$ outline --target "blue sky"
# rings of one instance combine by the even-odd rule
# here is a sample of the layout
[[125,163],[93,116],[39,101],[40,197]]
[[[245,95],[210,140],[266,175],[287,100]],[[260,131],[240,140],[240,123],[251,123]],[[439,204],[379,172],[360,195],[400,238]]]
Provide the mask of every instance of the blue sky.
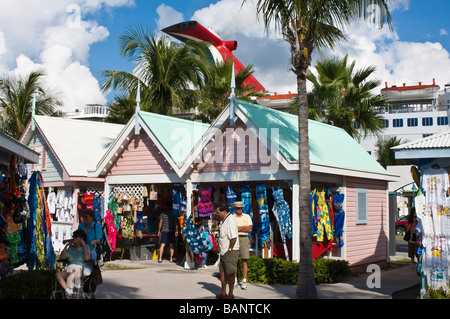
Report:
[[[249,0],[241,9],[242,0],[168,0],[164,1],[130,0],[0,0],[0,73],[11,72],[22,74],[39,67],[46,69],[48,86],[62,92],[66,105],[64,110],[69,111],[89,103],[107,103],[113,99],[114,93],[105,95],[100,92],[101,79],[99,75],[102,70],[111,69],[131,71],[131,63],[121,58],[117,39],[127,25],[139,23],[147,25],[157,32],[162,28],[181,21],[195,20],[217,32],[224,40],[238,40],[238,48],[235,54],[245,65],[253,63],[256,77],[270,91],[284,92],[296,90],[295,77],[289,70],[289,47],[277,34],[265,35],[263,26],[257,23],[253,0]],[[351,60],[355,60],[357,67],[377,66],[376,78],[391,84],[414,84],[418,82],[431,83],[434,77],[441,88],[446,83],[450,83],[450,24],[448,19],[450,0],[398,0],[390,6],[394,24],[394,31],[372,28],[363,19],[352,23],[346,31],[347,41],[337,46],[333,51],[325,50],[316,53],[314,62],[321,56],[343,56],[347,53]]]

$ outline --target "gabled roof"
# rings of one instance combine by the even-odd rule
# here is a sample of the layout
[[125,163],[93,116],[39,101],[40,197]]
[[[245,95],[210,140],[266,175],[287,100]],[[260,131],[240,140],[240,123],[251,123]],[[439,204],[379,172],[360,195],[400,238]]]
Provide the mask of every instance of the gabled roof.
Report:
[[440,133],[436,134],[423,138],[412,141],[392,148],[395,153],[395,157],[398,159],[409,159],[432,158],[450,158],[450,131]]
[[147,112],[138,112],[145,125],[145,128],[148,128],[177,166],[181,166],[192,149],[211,125],[195,121],[188,120]]
[[[22,160],[26,163],[39,163],[39,154],[25,145],[15,139],[0,131],[0,163],[9,165],[10,156],[13,155]],[[3,154],[8,158],[3,158]]]
[[[82,120],[43,116],[36,115],[34,118],[37,130],[41,133],[54,154],[69,176],[88,176],[88,170],[94,168],[98,162],[123,128],[124,125]],[[23,143],[28,144],[34,135],[29,126],[27,131],[22,137]]]
[[430,149],[437,149],[450,148],[450,130],[445,132],[436,134],[423,138],[412,141],[392,148],[393,150],[397,150]]
[[[209,127],[209,124],[172,117],[148,112],[141,111],[137,114],[139,125],[147,134],[158,149],[162,153],[176,173],[179,173],[180,167],[185,161],[194,146],[198,142]],[[90,173],[89,176],[98,176],[104,173],[112,166],[115,156],[120,152],[122,147],[128,142],[134,134],[136,115],[134,115],[129,121],[101,159]]]
[[[396,179],[396,176],[391,175],[346,132],[342,129],[315,121],[309,119],[309,142],[311,167],[312,171],[332,173],[351,176],[362,176],[389,180]],[[236,114],[249,128],[254,128],[263,142],[266,134],[268,139],[274,143],[277,149],[271,150],[272,154],[280,153],[279,162],[288,170],[298,170],[298,116],[235,99],[236,107]],[[229,105],[216,120],[206,134],[203,143],[196,146],[191,158],[195,158],[207,144],[209,140],[214,134],[213,130],[220,129],[228,119]],[[272,136],[273,131],[275,135],[278,129],[278,144]],[[185,163],[185,170],[190,163]]]

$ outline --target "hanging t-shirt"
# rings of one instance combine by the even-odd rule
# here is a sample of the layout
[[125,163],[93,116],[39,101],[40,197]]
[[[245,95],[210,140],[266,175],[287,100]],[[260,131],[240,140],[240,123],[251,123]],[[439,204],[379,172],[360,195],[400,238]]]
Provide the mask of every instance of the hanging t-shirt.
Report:
[[55,192],[52,192],[48,194],[47,201],[49,212],[51,214],[55,214],[56,208],[56,196]]
[[447,170],[442,168],[429,168],[424,171],[422,185],[425,191],[426,201],[428,203],[438,205],[444,205],[446,197],[446,192],[449,187],[449,181],[448,177]]

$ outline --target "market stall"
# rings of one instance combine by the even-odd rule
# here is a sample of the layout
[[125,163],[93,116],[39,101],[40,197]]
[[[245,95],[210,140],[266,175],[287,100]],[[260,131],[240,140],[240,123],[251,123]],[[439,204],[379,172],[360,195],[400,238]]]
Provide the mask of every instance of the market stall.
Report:
[[[181,222],[192,229],[192,222],[198,231],[194,233],[194,237],[185,239],[183,243],[200,243],[204,230],[213,231],[214,225],[210,207],[220,203],[239,199],[247,204],[244,212],[251,215],[255,226],[251,242],[255,254],[299,260],[298,233],[298,207],[297,196],[299,185],[297,174],[298,166],[297,117],[292,115],[245,102],[236,100],[234,108],[227,107],[211,125],[144,112],[139,112],[132,118],[95,168],[90,173],[91,177],[105,177],[105,191],[109,196],[117,186],[130,185],[141,187],[173,190],[175,185],[180,185],[186,206],[186,212]],[[387,259],[388,223],[387,181],[397,179],[388,173],[343,130],[310,120],[311,190],[319,189],[317,207],[321,210],[311,210],[311,217],[317,216],[315,239],[317,257],[343,258],[354,264],[374,262]],[[194,246],[184,245],[188,252],[186,259],[190,267],[194,265],[195,257],[188,253]],[[333,229],[322,238],[317,230],[326,229],[329,222]],[[337,212],[331,220],[330,208]],[[322,187],[326,193],[322,197]]]
[[437,291],[441,289],[448,293],[450,281],[450,177],[450,146],[448,139],[450,132],[448,131],[400,145],[394,148],[396,158],[408,161],[412,164],[411,169],[411,175],[418,189],[414,202],[415,211],[419,220],[417,238],[419,246],[418,252],[420,256],[418,270],[421,276],[421,297],[427,297],[431,289]]
[[[3,278],[12,273],[13,269],[28,262],[29,268],[51,268],[53,252],[50,241],[51,236],[45,224],[47,215],[44,209],[43,213],[40,205],[36,205],[34,200],[30,198],[38,199],[32,195],[27,201],[28,189],[36,195],[40,194],[38,185],[39,175],[35,174],[29,177],[26,164],[39,162],[39,154],[0,131],[0,277]],[[41,218],[36,218],[37,212]]]
[[50,215],[53,246],[56,252],[61,251],[64,246],[63,241],[71,238],[73,230],[77,228],[80,221],[78,211],[87,207],[93,209],[97,212],[96,217],[97,222],[102,223],[105,209],[104,178],[88,178],[88,169],[92,168],[102,157],[109,146],[115,139],[124,126],[122,125],[84,120],[42,116],[36,115],[28,124],[19,141],[40,153],[39,162],[27,165],[30,172],[39,171],[42,176],[44,188],[47,200],[47,205]]

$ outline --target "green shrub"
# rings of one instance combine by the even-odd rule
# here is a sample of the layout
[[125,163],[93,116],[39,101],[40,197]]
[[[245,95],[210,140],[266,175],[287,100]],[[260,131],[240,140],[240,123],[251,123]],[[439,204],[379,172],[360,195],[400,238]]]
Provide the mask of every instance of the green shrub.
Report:
[[350,268],[348,262],[344,260],[322,259],[313,259],[314,274],[315,280],[317,284],[324,283],[333,283],[337,281],[340,277],[345,275],[350,272]]
[[450,299],[450,292],[448,292],[442,287],[441,287],[438,289],[437,290],[426,287],[427,289],[427,296],[424,297],[424,299]]
[[[248,259],[248,270],[247,281],[252,283],[267,284],[297,285],[299,263],[297,262],[277,258],[265,259],[259,257],[253,256]],[[349,273],[350,269],[347,261],[328,259],[317,259],[313,261],[314,274],[315,280],[317,284],[324,283],[331,283],[336,282],[340,277]],[[240,260],[238,267],[238,279],[242,281],[242,264]]]
[[21,271],[18,273],[7,277],[0,281],[0,294],[2,298],[13,299],[28,299],[49,298],[54,286],[56,270],[35,270],[31,271]]
[[[248,271],[247,280],[248,282],[265,284],[269,283],[268,279],[268,275],[266,269],[265,259],[258,257],[251,256],[248,260]],[[242,264],[240,259],[238,266],[238,276],[239,280],[242,280]]]
[[269,284],[297,285],[298,269],[299,265],[297,262],[293,262],[282,259],[277,258],[267,259],[266,263],[267,271],[269,275]]

